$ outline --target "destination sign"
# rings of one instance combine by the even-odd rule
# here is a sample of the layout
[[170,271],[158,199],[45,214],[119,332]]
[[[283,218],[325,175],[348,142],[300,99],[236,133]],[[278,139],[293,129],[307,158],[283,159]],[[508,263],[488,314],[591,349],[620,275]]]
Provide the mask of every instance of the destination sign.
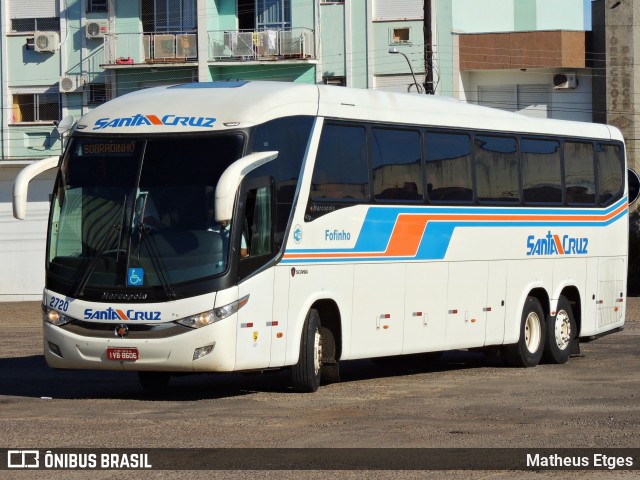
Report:
[[82,155],[113,155],[132,154],[135,152],[136,142],[132,141],[112,142],[103,142],[98,141],[94,142],[90,142],[82,144]]

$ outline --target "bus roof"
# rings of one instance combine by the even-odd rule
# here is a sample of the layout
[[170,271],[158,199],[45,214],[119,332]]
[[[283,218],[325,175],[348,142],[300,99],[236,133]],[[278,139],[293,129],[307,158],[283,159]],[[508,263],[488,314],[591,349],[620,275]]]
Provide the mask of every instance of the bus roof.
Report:
[[405,94],[330,86],[260,81],[250,82],[223,82],[195,83],[140,90],[117,98],[98,107],[83,117],[76,128],[85,133],[165,133],[216,131],[253,126],[276,118],[297,115],[316,115],[325,117],[402,124],[437,126],[483,130],[622,140],[622,135],[616,128],[600,124],[534,118],[502,110],[474,105],[448,98],[429,95]]

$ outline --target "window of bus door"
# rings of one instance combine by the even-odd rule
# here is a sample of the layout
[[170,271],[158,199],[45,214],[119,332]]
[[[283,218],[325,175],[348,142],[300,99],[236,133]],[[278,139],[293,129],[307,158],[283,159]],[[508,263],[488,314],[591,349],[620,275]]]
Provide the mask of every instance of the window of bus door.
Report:
[[240,280],[267,263],[273,258],[275,251],[273,240],[274,225],[273,220],[274,205],[273,200],[274,185],[271,177],[261,177],[263,178],[248,179],[241,193],[242,202],[241,207],[242,212],[238,217],[241,223],[239,239],[237,232],[233,240],[240,247],[231,251],[237,251],[240,258],[238,272]]

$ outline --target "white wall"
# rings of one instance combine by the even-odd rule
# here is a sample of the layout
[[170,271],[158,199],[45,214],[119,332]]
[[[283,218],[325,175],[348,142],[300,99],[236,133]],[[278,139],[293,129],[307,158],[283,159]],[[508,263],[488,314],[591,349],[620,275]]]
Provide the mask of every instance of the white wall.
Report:
[[45,278],[44,271],[46,234],[49,204],[48,199],[53,187],[55,170],[45,172],[30,183],[26,220],[21,221],[14,219],[12,213],[12,194],[13,182],[17,174],[24,165],[0,165],[0,301],[40,300]]
[[466,98],[460,98],[471,103],[477,102],[478,86],[500,85],[519,85],[527,84],[540,85],[549,84],[551,103],[548,107],[549,118],[579,121],[592,122],[592,86],[590,69],[576,71],[579,83],[577,89],[561,90],[554,90],[551,85],[554,74],[561,73],[557,70],[549,70],[543,70],[511,71],[511,70],[472,72],[463,72],[460,77],[461,85],[461,91],[465,92]]

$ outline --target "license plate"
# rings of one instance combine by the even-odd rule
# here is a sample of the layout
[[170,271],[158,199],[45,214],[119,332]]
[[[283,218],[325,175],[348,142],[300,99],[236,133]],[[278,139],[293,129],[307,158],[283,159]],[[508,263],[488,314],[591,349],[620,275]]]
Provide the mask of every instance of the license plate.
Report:
[[139,360],[139,353],[137,348],[133,347],[124,348],[120,348],[108,347],[106,351],[108,360],[121,361],[131,361],[133,362]]

